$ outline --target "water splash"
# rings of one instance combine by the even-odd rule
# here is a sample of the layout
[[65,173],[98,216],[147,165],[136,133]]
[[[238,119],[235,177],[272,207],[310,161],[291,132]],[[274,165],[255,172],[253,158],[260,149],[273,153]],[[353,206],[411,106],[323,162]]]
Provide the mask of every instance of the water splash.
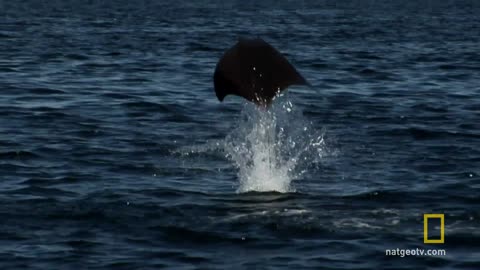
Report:
[[312,124],[306,121],[301,113],[295,109],[290,101],[281,99],[268,110],[262,109],[250,104],[246,105],[242,112],[242,116],[236,128],[229,133],[224,142],[224,149],[227,158],[233,161],[238,170],[239,186],[236,192],[263,191],[291,192],[296,191],[291,182],[300,178],[312,164],[318,164],[325,153],[325,145],[323,133],[312,128]]
[[314,128],[313,124],[305,119],[300,111],[295,108],[291,102],[280,96],[268,111],[250,103],[246,104],[242,111],[241,116],[234,128],[223,140],[213,140],[203,145],[189,146],[178,148],[173,152],[186,157],[191,157],[197,154],[202,155],[209,152],[221,153],[231,160],[236,168],[239,181],[237,191],[239,193],[252,191],[263,192],[271,191],[282,192],[295,192],[292,182],[299,179],[309,170],[319,165],[330,152],[325,143],[323,131]]

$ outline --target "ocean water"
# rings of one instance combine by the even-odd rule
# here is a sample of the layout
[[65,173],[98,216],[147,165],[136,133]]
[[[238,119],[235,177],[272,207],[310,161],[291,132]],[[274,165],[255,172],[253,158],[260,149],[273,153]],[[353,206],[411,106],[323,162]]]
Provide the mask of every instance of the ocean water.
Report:
[[[478,1],[161,1],[1,1],[0,11],[0,269],[480,269],[480,6]],[[282,52],[313,86],[291,88],[276,100],[270,111],[259,110],[239,97],[229,96],[221,104],[214,94],[212,76],[219,57],[241,37],[261,37]],[[426,212],[445,214],[445,244],[423,244],[423,216]],[[385,256],[386,249],[445,249],[447,256]]]

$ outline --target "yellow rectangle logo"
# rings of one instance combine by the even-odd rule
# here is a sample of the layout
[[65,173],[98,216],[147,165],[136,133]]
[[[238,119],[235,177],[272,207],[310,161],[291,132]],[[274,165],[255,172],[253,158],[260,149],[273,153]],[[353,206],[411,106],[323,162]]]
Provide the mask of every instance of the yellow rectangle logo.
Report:
[[[424,243],[431,244],[443,244],[444,242],[444,214],[424,214]],[[428,221],[429,219],[433,219],[435,218],[439,218],[440,220],[440,239],[428,239]]]

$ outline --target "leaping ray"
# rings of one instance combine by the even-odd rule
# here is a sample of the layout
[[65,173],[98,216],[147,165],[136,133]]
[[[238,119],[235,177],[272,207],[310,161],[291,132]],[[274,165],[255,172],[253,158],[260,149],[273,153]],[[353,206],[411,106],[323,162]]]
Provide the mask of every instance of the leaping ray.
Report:
[[221,101],[229,94],[240,96],[260,106],[269,106],[276,95],[291,85],[310,85],[289,62],[284,56],[269,44],[260,38],[252,39],[245,39],[241,38],[233,47],[226,51],[217,64],[214,75],[214,87],[217,98]]

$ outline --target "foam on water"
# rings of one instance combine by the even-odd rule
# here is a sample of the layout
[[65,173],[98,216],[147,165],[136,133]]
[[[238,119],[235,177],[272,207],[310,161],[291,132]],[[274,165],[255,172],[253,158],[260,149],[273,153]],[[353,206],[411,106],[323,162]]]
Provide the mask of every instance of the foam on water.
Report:
[[231,159],[238,170],[239,187],[236,192],[263,191],[291,192],[295,190],[291,181],[298,179],[305,173],[307,168],[318,163],[325,154],[325,144],[322,132],[312,128],[312,124],[305,120],[301,112],[296,110],[290,101],[279,99],[268,111],[248,103],[242,111],[242,115],[236,128],[229,133],[224,142],[224,148],[227,158]]

